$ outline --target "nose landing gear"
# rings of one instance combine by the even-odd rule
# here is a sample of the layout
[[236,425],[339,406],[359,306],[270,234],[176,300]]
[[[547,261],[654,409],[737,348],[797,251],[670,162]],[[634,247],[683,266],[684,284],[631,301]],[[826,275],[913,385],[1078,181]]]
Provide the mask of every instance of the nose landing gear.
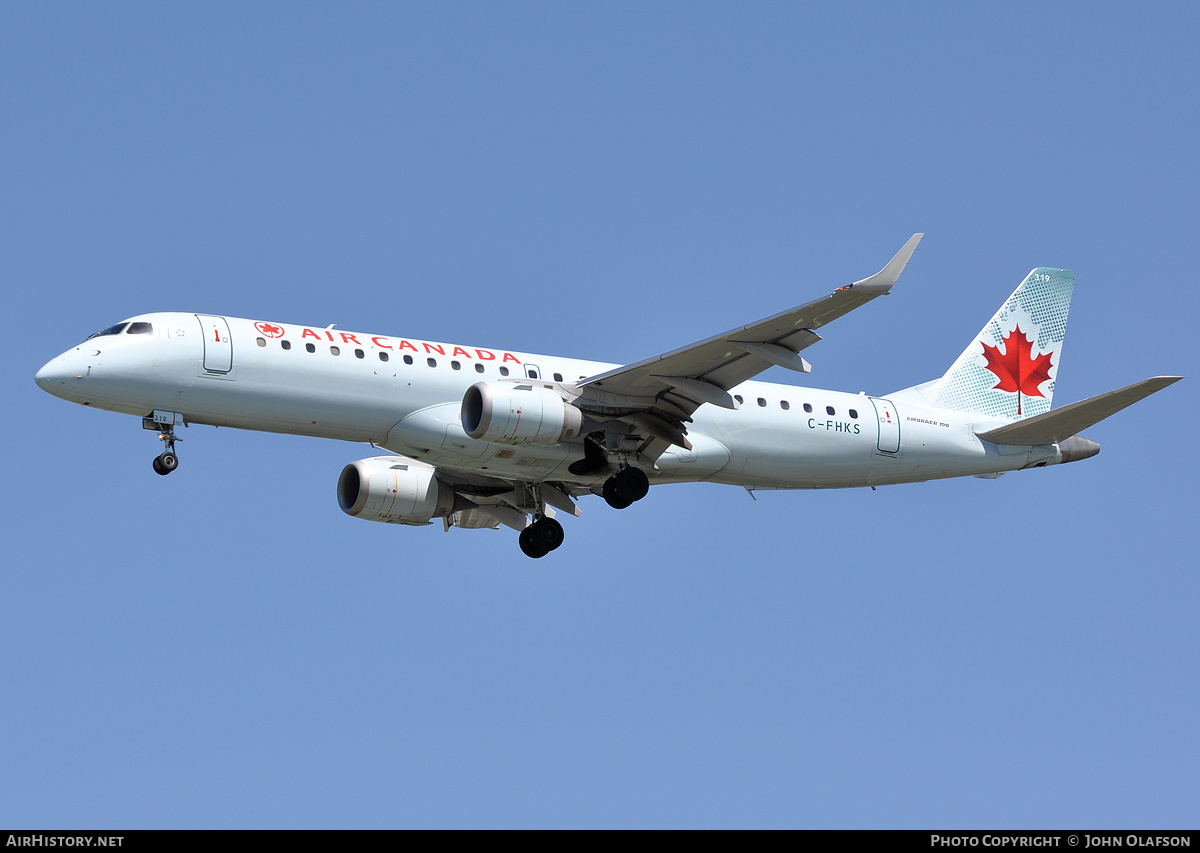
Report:
[[159,430],[158,439],[165,443],[165,450],[153,460],[152,466],[156,473],[164,476],[175,470],[179,464],[179,460],[175,450],[175,442],[182,440],[175,435],[173,420],[180,422],[182,417],[169,412],[170,418],[161,417],[162,413],[156,411],[153,418],[143,418],[143,428]]

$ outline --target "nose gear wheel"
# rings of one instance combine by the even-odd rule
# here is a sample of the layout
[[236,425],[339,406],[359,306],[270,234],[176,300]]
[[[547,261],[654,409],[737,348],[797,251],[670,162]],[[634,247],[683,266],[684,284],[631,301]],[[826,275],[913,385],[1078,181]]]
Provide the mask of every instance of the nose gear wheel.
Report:
[[170,451],[166,451],[153,460],[153,467],[156,473],[163,475],[169,474],[179,466],[178,458],[176,454]]

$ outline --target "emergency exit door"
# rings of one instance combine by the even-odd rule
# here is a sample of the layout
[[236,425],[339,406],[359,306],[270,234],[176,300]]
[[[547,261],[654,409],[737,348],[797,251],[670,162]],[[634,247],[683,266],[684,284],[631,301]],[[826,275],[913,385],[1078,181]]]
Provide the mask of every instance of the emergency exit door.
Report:
[[900,448],[900,424],[895,408],[891,402],[885,399],[871,398],[877,415],[878,425],[878,434],[877,447],[879,452],[893,454],[898,452]]

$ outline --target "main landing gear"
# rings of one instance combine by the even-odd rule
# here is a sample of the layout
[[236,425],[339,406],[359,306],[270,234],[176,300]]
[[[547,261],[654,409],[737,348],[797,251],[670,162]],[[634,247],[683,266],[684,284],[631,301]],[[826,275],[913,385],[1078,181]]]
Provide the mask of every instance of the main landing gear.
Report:
[[615,475],[607,479],[602,486],[602,494],[609,506],[615,509],[623,509],[640,500],[646,496],[650,486],[648,477],[645,472],[638,468],[627,466],[618,471]]
[[[529,557],[537,559],[560,547],[564,538],[563,527],[553,516],[552,506],[575,515],[580,514],[570,497],[553,484],[531,484],[524,500],[515,501],[509,506],[499,506],[491,509],[494,518],[510,526],[520,530],[518,542],[523,553]],[[650,485],[648,475],[641,469],[630,465],[622,458],[621,468],[604,482],[600,490],[606,502],[613,508],[622,509],[647,496]],[[526,519],[517,513],[522,511],[526,515],[533,513],[533,521],[522,528],[518,527]]]
[[524,554],[532,558],[540,558],[559,547],[564,539],[564,532],[561,524],[554,519],[544,515],[522,530],[519,536],[519,545]]

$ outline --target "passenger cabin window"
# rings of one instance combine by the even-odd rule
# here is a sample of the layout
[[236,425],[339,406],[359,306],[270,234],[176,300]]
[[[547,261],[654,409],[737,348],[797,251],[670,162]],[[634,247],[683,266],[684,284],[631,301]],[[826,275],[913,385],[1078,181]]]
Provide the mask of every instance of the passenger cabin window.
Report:
[[851,419],[857,419],[858,415],[857,410],[853,409],[849,409],[849,415]]
[[305,347],[308,353],[315,353],[315,345],[311,343],[306,343]]
[[562,374],[557,372],[553,374],[554,381],[558,382],[562,382],[563,378]]
[[826,411],[829,416],[834,416],[835,412],[834,407],[830,406],[826,406]]
[[285,339],[280,341],[282,350],[291,350],[291,342]]
[[266,347],[266,340],[262,337],[257,337],[256,342],[257,346],[262,347]]
[[355,349],[354,351],[356,358],[361,359],[365,358],[365,352],[361,349]]
[[780,405],[781,409],[786,410],[790,410],[790,403],[785,400],[781,400]]
[[340,355],[340,348],[336,346],[330,346],[330,354],[336,356]]
[[744,401],[743,397],[740,395],[734,395],[734,399],[741,405]]
[[404,363],[411,366],[414,362],[412,355],[404,354],[403,359]]
[[499,369],[500,374],[503,376],[509,376],[509,369],[505,366],[501,366]]
[[459,361],[453,360],[451,364],[452,369],[457,371],[461,369],[461,365]]
[[812,413],[813,409],[810,403],[803,403],[803,410],[807,413]]
[[89,340],[96,337],[102,336],[115,335],[121,333],[128,324],[126,323],[120,323],[105,329],[94,333],[87,338]]
[[765,407],[767,404],[765,398],[757,398],[757,402],[760,407]]
[[477,373],[483,373],[484,371],[484,367],[481,363],[476,363],[475,365],[475,369]]
[[379,360],[382,362],[387,362],[389,358],[388,353],[380,351],[379,354]]
[[538,374],[536,370],[530,369],[528,373],[529,378],[534,379],[538,379]]
[[130,323],[126,333],[131,335],[138,334],[153,334],[153,327],[151,323],[147,322],[135,322]]
[[433,368],[437,366],[437,362],[435,358],[429,357],[431,358],[427,358],[427,363],[429,367]]

